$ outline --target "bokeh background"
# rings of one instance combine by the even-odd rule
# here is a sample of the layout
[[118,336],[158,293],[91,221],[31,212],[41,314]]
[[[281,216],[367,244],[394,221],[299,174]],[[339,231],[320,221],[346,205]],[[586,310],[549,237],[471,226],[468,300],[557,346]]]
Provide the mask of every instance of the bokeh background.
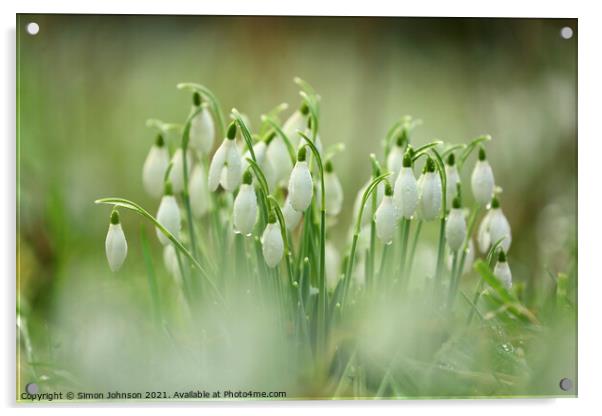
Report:
[[[486,147],[499,186],[503,187],[502,204],[513,230],[513,246],[510,253],[515,283],[524,285],[523,299],[531,305],[554,283],[550,276],[573,269],[576,257],[577,147],[577,20],[565,19],[349,18],[291,17],[28,15],[20,15],[17,22],[18,40],[18,297],[28,319],[32,344],[45,347],[36,353],[49,360],[67,359],[70,351],[80,351],[89,361],[102,354],[96,340],[114,336],[121,307],[131,315],[130,303],[148,304],[144,268],[138,236],[141,220],[125,213],[123,223],[131,250],[122,274],[112,275],[106,264],[103,247],[110,209],[93,205],[95,198],[110,196],[124,196],[154,211],[156,203],[142,191],[141,167],[156,133],[144,125],[147,118],[182,123],[190,107],[190,94],[175,89],[178,82],[202,82],[218,96],[226,113],[234,106],[249,116],[253,128],[259,127],[259,116],[283,101],[296,109],[300,100],[292,77],[299,76],[311,83],[321,95],[321,138],[326,146],[343,141],[347,150],[333,159],[343,184],[347,207],[332,232],[335,243],[343,249],[356,192],[370,175],[369,153],[382,157],[381,142],[389,126],[407,113],[423,121],[410,138],[417,146],[436,138],[462,144],[486,132],[494,138]],[[420,250],[435,250],[437,226],[425,227],[425,236],[432,236],[432,247],[424,246]],[[117,385],[124,377],[109,367],[104,377]],[[25,25],[34,20],[41,28],[36,37],[26,34]],[[100,377],[98,362],[88,368],[89,381]],[[135,372],[140,363],[124,363],[122,373]],[[574,31],[570,39],[561,36],[561,28],[568,26]],[[128,348],[123,340],[112,349]],[[80,333],[77,339],[66,338],[66,334]],[[472,159],[463,174],[469,176]],[[161,249],[153,242],[158,259]],[[132,329],[124,323],[124,334]]]

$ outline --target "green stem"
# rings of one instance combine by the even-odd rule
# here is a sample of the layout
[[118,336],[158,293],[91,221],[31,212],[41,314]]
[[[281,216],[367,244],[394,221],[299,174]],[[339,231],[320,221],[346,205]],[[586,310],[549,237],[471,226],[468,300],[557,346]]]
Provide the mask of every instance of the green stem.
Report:
[[408,266],[406,274],[405,285],[407,287],[409,283],[411,277],[414,260],[418,241],[420,236],[423,222],[422,220],[418,220],[418,222],[414,236],[410,253]]

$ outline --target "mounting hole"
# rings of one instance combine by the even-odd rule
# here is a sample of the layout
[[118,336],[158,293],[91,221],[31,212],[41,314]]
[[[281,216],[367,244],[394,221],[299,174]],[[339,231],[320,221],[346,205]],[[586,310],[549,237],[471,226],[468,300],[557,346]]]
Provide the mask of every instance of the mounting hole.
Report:
[[34,22],[31,22],[27,24],[26,29],[27,33],[33,36],[38,34],[40,29],[38,24]]
[[573,31],[571,27],[567,26],[566,26],[561,29],[560,34],[562,38],[567,40],[572,38],[573,36]]
[[572,390],[573,386],[573,383],[571,379],[567,378],[564,378],[560,380],[559,387],[564,391],[568,391]]

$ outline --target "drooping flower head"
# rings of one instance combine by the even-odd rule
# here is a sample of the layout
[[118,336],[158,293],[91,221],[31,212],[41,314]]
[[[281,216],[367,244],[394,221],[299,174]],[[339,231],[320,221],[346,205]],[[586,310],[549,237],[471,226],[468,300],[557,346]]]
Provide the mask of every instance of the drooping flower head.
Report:
[[258,209],[255,190],[252,184],[252,173],[247,169],[243,175],[243,182],[234,202],[233,211],[233,222],[236,231],[246,236],[251,235],[254,226],[256,222]]
[[162,135],[159,133],[154,144],[151,148],[145,160],[143,167],[143,185],[146,192],[153,197],[158,198],[162,195],[163,189],[164,175],[169,163],[169,154]]
[[494,275],[499,278],[503,286],[507,289],[511,289],[512,285],[512,274],[508,264],[506,254],[504,250],[500,250],[498,256],[498,260],[494,269]]
[[292,206],[290,202],[290,198],[288,195],[283,206],[282,211],[286,226],[287,230],[291,231],[295,229],[299,223],[303,214],[302,212],[295,210]]
[[440,177],[436,171],[435,163],[433,159],[429,157],[426,162],[425,167],[419,182],[419,195],[420,193],[419,207],[421,218],[425,220],[432,220],[438,217],[440,213],[442,204],[442,187]]
[[402,166],[395,182],[394,195],[394,202],[400,216],[409,220],[414,214],[418,205],[419,199],[419,192],[416,179],[414,175],[412,157],[410,150],[404,156]]
[[210,191],[215,191],[220,184],[227,192],[234,192],[241,182],[242,172],[242,163],[239,149],[235,142],[236,132],[236,124],[232,122],[227,131],[227,136],[222,143],[214,155],[209,168],[208,183]]
[[195,111],[200,107],[200,112],[196,114],[191,121],[190,130],[190,146],[203,154],[208,155],[213,147],[215,139],[215,125],[213,119],[206,103],[203,103],[201,95],[196,91],[193,95],[193,110]]
[[[325,173],[324,181],[325,193],[325,202],[326,200],[325,208],[326,214],[333,216],[337,215],[341,212],[343,200],[343,193],[342,186],[338,177],[334,171],[332,161],[327,160],[324,167]],[[319,209],[321,209],[321,196],[319,196],[316,201]],[[319,191],[317,195],[321,195]]]
[[473,195],[478,204],[485,205],[490,202],[494,192],[495,182],[493,172],[489,163],[486,158],[486,154],[484,148],[480,147],[479,152],[478,159],[473,170],[471,178],[471,183]]
[[385,179],[385,194],[383,199],[375,214],[375,218],[376,232],[379,239],[385,244],[392,244],[397,222],[397,215],[395,207],[393,203],[393,190],[389,182]]
[[512,240],[510,225],[501,208],[500,203],[497,197],[494,197],[491,202],[490,209],[483,219],[479,227],[478,234],[478,242],[479,248],[482,253],[486,253],[491,245],[501,240],[501,247],[506,252],[509,250]]
[[126,258],[128,248],[124,233],[121,225],[118,211],[114,209],[111,214],[109,227],[105,242],[105,249],[107,258],[111,271],[115,272],[120,269]]
[[[276,184],[273,164],[267,154],[268,145],[275,139],[275,133],[271,133],[265,141],[261,140],[253,145],[253,149],[256,161],[264,174],[269,190],[273,191]],[[247,159],[251,158],[250,150],[248,150],[243,154],[242,163],[242,167],[243,173],[249,167],[249,163]]]
[[284,252],[284,246],[281,231],[276,219],[276,215],[271,211],[268,218],[268,223],[262,236],[262,247],[263,255],[267,265],[272,268],[276,267],[281,260]]
[[446,200],[449,204],[457,195],[458,189],[458,185],[460,182],[460,178],[457,167],[455,161],[455,157],[454,153],[450,153],[447,158],[445,167],[446,175]]
[[406,129],[403,129],[401,133],[398,137],[394,145],[390,151],[387,157],[387,168],[391,174],[390,178],[391,182],[395,184],[398,176],[403,165],[404,153],[404,147],[407,142],[407,134]]
[[213,205],[207,185],[207,176],[204,167],[198,162],[194,167],[189,182],[189,190],[190,202],[193,215],[197,218],[200,218],[212,209]]
[[[181,226],[181,214],[175,198],[173,194],[173,190],[170,182],[166,180],[164,195],[161,200],[156,217],[159,223],[178,240]],[[164,235],[158,227],[156,231],[158,239],[163,245],[170,244],[169,238]]]
[[454,197],[452,204],[452,208],[448,216],[445,228],[445,232],[446,240],[451,251],[454,252],[458,251],[462,246],[466,237],[467,229],[466,221],[459,197]]
[[[184,161],[183,152],[182,148],[177,148],[173,156],[171,161],[172,167],[169,173],[169,181],[171,182],[173,191],[176,195],[184,190]],[[187,175],[190,176],[192,170],[192,166],[193,160],[191,151],[187,149],[186,155],[187,155],[186,159]]]
[[288,187],[291,206],[296,210],[302,212],[307,209],[311,202],[313,194],[313,185],[312,178],[306,158],[306,146],[299,148],[297,161],[291,173]]

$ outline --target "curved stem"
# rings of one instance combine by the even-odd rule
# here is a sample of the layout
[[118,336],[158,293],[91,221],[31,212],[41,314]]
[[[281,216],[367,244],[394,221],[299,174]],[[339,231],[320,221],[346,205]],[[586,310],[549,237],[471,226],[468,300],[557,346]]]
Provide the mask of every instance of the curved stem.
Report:
[[225,123],[224,118],[219,101],[213,92],[203,85],[196,83],[181,83],[177,84],[177,89],[186,89],[197,92],[204,96],[209,100],[211,104],[212,110],[217,120],[219,131],[220,137],[225,137],[226,134],[225,129]]
[[250,154],[253,161],[257,160],[254,152],[253,145],[253,138],[240,113],[236,108],[232,108],[232,115],[235,121],[238,125],[241,130],[243,138],[245,142]]
[[291,143],[288,137],[280,127],[276,121],[270,116],[262,115],[261,119],[265,122],[271,126],[284,142],[287,148],[291,162],[294,165],[296,161],[294,146]]

